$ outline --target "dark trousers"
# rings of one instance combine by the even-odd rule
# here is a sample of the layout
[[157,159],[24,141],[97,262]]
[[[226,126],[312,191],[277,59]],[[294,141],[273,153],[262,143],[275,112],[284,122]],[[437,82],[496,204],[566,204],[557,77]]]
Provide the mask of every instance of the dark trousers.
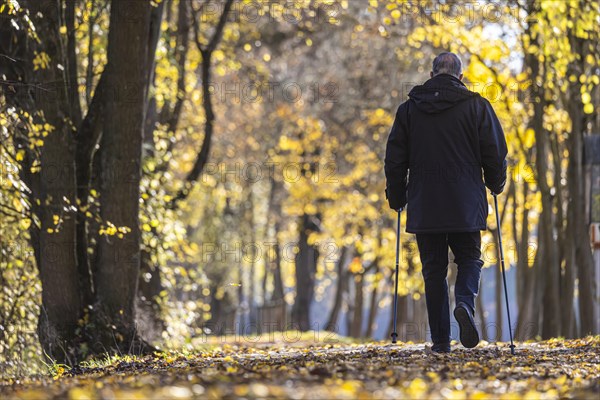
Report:
[[422,272],[424,279],[429,324],[433,343],[448,343],[450,339],[450,317],[448,291],[447,276],[449,262],[448,257],[448,245],[455,256],[454,262],[458,265],[458,272],[455,287],[455,303],[464,302],[474,311],[475,307],[475,297],[478,292],[481,270],[483,263],[481,259],[481,241],[480,232],[420,234],[416,235],[422,266]]

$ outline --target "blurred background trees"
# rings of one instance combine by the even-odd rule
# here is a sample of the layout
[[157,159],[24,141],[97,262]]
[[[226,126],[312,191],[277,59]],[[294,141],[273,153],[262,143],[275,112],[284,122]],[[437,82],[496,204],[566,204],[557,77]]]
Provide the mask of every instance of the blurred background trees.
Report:
[[[427,79],[433,55],[447,49],[462,56],[467,86],[490,100],[503,123],[510,149],[510,181],[500,201],[517,335],[521,339],[598,333],[598,272],[590,240],[590,222],[598,222],[590,211],[598,201],[587,163],[595,157],[584,144],[600,132],[600,14],[598,1],[581,0],[558,2],[505,0],[490,4],[429,2],[320,0],[275,1],[249,0],[130,1],[88,0],[36,1],[0,1],[0,137],[0,286],[0,363],[8,375],[47,357],[71,363],[97,353],[151,351],[153,347],[192,345],[204,335],[265,333],[275,330],[328,330],[355,337],[388,338],[395,245],[395,216],[386,205],[381,159],[395,111],[413,86]],[[413,236],[403,234],[399,310],[400,340],[427,340],[426,319],[418,253]],[[492,215],[482,244],[486,267],[476,314],[486,340],[500,340],[508,336],[499,277]]]

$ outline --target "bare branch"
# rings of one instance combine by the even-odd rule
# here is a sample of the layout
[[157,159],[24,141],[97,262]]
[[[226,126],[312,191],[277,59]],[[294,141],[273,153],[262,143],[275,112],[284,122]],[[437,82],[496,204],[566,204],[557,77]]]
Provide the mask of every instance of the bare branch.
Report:
[[183,186],[179,191],[170,206],[174,207],[178,201],[185,199],[189,194],[192,185],[196,182],[208,160],[214,128],[215,115],[214,113],[210,91],[211,73],[211,62],[212,54],[216,48],[222,37],[222,33],[227,21],[228,14],[233,4],[234,0],[227,0],[215,31],[208,45],[205,49],[200,42],[199,24],[197,18],[198,13],[194,13],[192,20],[194,31],[194,41],[202,56],[201,68],[202,72],[203,106],[205,114],[205,134],[202,145],[192,169],[188,174],[186,178]]

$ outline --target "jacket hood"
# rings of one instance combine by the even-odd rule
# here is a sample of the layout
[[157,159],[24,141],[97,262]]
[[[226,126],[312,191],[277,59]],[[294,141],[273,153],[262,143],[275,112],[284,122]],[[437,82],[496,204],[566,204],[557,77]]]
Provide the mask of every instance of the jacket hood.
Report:
[[453,107],[457,104],[479,95],[477,93],[469,91],[463,83],[457,78],[451,75],[445,74],[440,74],[428,80],[422,85],[417,86],[412,89],[408,96],[420,111],[430,114],[434,114],[439,113]]

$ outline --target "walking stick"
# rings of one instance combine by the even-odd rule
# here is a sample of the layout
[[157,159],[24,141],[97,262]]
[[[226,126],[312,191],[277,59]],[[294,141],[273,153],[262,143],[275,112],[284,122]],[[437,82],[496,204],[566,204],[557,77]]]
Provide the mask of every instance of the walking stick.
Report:
[[398,334],[397,333],[397,310],[398,288],[399,263],[400,241],[400,224],[402,208],[398,209],[397,224],[396,253],[395,276],[395,290],[393,308],[393,331],[391,335],[392,339],[392,343],[395,344],[397,341]]
[[513,338],[511,326],[511,320],[510,315],[509,304],[505,271],[504,256],[502,243],[501,230],[501,225],[499,216],[497,196],[494,192],[492,194],[494,198],[497,225],[499,248],[500,258],[501,264],[501,268],[503,280],[504,292],[506,302],[506,306],[508,322],[508,327],[510,338],[511,346],[510,344],[511,354],[515,356],[515,347],[513,342]]

